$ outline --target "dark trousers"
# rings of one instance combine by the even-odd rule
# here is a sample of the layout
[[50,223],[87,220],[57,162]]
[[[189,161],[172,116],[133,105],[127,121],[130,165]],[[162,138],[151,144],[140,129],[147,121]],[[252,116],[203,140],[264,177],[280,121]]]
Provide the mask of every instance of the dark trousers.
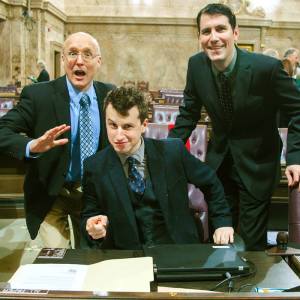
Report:
[[248,192],[243,183],[237,171],[230,153],[228,153],[223,162],[217,171],[217,174],[223,185],[225,192],[225,196],[231,208],[234,229],[244,240],[247,250],[264,250],[267,245],[267,227],[269,211],[270,199],[258,199]]

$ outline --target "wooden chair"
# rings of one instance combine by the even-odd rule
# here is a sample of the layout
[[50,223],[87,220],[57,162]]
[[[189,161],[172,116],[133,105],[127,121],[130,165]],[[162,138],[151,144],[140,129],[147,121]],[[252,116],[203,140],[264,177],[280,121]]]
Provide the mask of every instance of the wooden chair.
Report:
[[147,81],[137,81],[137,89],[144,92],[148,92],[149,90],[149,82]]
[[136,86],[135,81],[129,80],[124,80],[123,82],[123,86],[127,88],[131,88],[129,87],[135,88]]

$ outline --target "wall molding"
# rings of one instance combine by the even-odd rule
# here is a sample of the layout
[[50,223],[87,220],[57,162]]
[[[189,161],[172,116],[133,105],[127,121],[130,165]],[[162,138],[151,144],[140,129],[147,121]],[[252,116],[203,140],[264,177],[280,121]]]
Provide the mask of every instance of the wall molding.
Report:
[[[65,22],[68,24],[82,24],[80,23],[89,24],[115,24],[138,25],[161,25],[184,26],[195,26],[196,22],[194,18],[169,18],[141,17],[123,17],[115,16],[117,17],[97,16],[66,16]],[[241,27],[254,27],[259,28],[263,27],[272,28],[295,29],[300,29],[300,22],[274,21],[267,19],[258,19],[249,17],[251,18],[237,18],[238,25]]]

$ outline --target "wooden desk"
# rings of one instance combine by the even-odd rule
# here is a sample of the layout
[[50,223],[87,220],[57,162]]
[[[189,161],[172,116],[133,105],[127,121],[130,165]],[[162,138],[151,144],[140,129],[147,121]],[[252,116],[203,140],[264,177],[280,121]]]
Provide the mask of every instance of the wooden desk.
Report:
[[[55,298],[64,299],[200,299],[249,299],[253,298],[258,299],[300,299],[300,293],[280,293],[266,294],[248,293],[246,288],[243,293],[196,293],[179,293],[175,292],[169,293],[105,293],[101,295],[95,295],[90,292],[71,292],[49,291],[49,293],[44,295],[39,294],[33,295],[17,294],[19,295],[0,294],[0,299],[51,299]],[[268,256],[263,252],[246,252],[242,255],[249,260],[256,264],[257,272],[254,276],[242,278],[234,280],[236,290],[244,284],[253,284],[253,286],[279,288],[291,288],[300,285],[300,280],[281,257],[272,256]],[[95,250],[68,250],[64,259],[36,259],[35,263],[73,263],[88,264],[111,258],[121,258],[138,257],[142,255],[141,251]],[[218,281],[200,281],[196,282],[171,282],[159,283],[160,286],[165,286],[181,288],[189,288],[207,290],[214,288]],[[226,285],[217,290],[222,292],[226,291],[227,287]]]

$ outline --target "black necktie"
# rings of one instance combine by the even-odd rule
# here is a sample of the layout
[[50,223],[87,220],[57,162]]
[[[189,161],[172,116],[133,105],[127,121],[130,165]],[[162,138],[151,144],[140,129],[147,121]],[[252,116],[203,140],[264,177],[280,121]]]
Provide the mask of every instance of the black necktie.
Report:
[[145,182],[141,174],[138,172],[137,167],[137,161],[136,159],[132,157],[128,157],[127,159],[128,165],[128,182],[130,187],[132,191],[142,196],[145,190]]
[[230,82],[228,78],[221,72],[218,74],[218,78],[220,85],[220,90],[219,97],[220,103],[224,112],[225,118],[228,123],[230,123],[232,119],[233,109],[232,95],[231,91]]

